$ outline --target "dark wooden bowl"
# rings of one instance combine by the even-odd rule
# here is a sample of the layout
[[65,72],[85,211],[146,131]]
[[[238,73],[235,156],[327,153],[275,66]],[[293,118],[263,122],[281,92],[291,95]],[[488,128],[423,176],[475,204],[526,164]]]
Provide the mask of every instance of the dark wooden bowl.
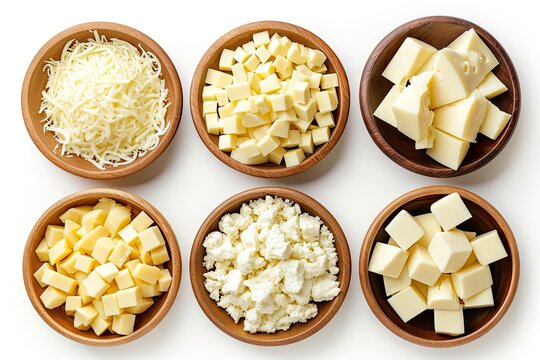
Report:
[[[144,168],[158,158],[166,149],[174,137],[180,121],[182,109],[182,91],[179,77],[172,61],[161,47],[151,38],[139,31],[124,25],[106,22],[91,22],[77,25],[62,31],[51,39],[38,51],[27,70],[22,89],[21,100],[22,112],[26,128],[33,142],[43,154],[53,163],[64,170],[82,177],[96,179],[114,179],[130,175]],[[128,42],[137,47],[141,45],[145,50],[154,54],[159,60],[162,66],[162,75],[169,93],[167,98],[170,105],[165,116],[165,120],[170,123],[169,128],[160,138],[158,146],[130,164],[108,167],[104,170],[99,169],[89,162],[78,156],[67,157],[60,154],[59,150],[55,151],[58,142],[54,139],[53,132],[43,132],[43,123],[44,115],[39,113],[42,98],[41,94],[44,89],[48,78],[47,74],[43,69],[45,62],[51,59],[59,59],[66,43],[74,38],[82,42],[93,36],[91,30],[96,30],[101,35],[105,35],[108,39],[117,38]]]
[[[29,298],[35,309],[44,321],[56,331],[68,338],[84,344],[98,346],[110,346],[124,344],[142,336],[155,327],[165,316],[173,304],[179,289],[181,277],[181,259],[180,252],[175,235],[170,225],[161,213],[148,202],[137,196],[123,191],[111,189],[94,189],[76,193],[66,197],[53,204],[38,220],[29,235],[23,257],[23,275],[25,287]],[[46,289],[40,287],[33,275],[42,264],[34,251],[44,237],[47,225],[51,224],[62,225],[59,217],[63,212],[72,207],[96,204],[101,197],[107,197],[126,205],[131,205],[132,217],[144,210],[155,222],[162,232],[171,260],[164,264],[170,271],[172,278],[172,282],[168,291],[159,296],[154,298],[155,303],[145,312],[136,316],[134,332],[128,336],[123,336],[106,332],[98,337],[91,329],[87,331],[76,329],[73,324],[73,318],[65,315],[64,306],[60,306],[52,310],[45,308],[40,299],[40,294]]]
[[[344,131],[348,117],[350,101],[350,94],[348,81],[346,73],[339,59],[332,49],[321,39],[316,35],[305,29],[289,23],[273,21],[260,21],[241,26],[228,32],[211,45],[200,61],[193,76],[190,93],[190,102],[192,118],[197,132],[207,148],[220,160],[227,165],[241,172],[254,176],[268,178],[276,178],[290,176],[301,172],[316,164],[326,156],[336,144]],[[314,153],[309,155],[299,165],[287,168],[284,164],[280,165],[269,163],[258,165],[245,165],[231,158],[229,154],[220,150],[218,146],[218,136],[207,133],[202,110],[202,94],[206,73],[209,68],[218,69],[219,61],[223,49],[234,49],[252,40],[252,34],[267,30],[271,34],[277,32],[281,35],[286,36],[291,40],[321,51],[327,56],[326,65],[329,73],[337,73],[339,84],[337,90],[339,105],[333,113],[336,126],[332,130],[329,142],[315,148]]]
[[[200,306],[209,319],[219,328],[229,335],[244,342],[257,345],[272,346],[289,344],[306,338],[318,331],[333,318],[344,301],[348,290],[351,273],[351,262],[348,244],[344,233],[336,220],[329,211],[314,199],[298,191],[280,187],[261,187],[242,192],[228,199],[216,208],[207,218],[201,226],[196,236],[192,247],[190,259],[190,278],[194,294]],[[205,238],[210,232],[219,230],[218,223],[223,215],[233,212],[238,212],[242,204],[268,195],[275,196],[294,201],[299,204],[303,212],[307,212],[314,216],[318,216],[333,234],[335,239],[335,245],[338,256],[338,266],[340,270],[337,276],[340,283],[340,294],[331,301],[317,303],[318,309],[318,315],[304,323],[293,324],[287,331],[278,331],[272,334],[262,333],[252,334],[243,330],[243,320],[236,324],[223,308],[219,307],[215,301],[211,299],[204,285],[205,278],[203,274],[207,271],[203,265],[203,259],[206,251],[202,244]]]
[[[376,218],[368,230],[361,249],[359,264],[359,272],[362,290],[369,306],[377,318],[391,331],[402,338],[416,344],[432,347],[449,347],[461,345],[477,339],[496,325],[504,315],[513,301],[519,281],[520,265],[518,248],[513,234],[508,224],[503,217],[492,205],[482,198],[464,189],[448,186],[431,186],[414,190],[401,196],[388,205]],[[382,242],[387,243],[389,237],[384,229],[390,221],[400,210],[404,209],[415,215],[429,212],[431,204],[444,196],[454,192],[459,193],[473,217],[461,225],[460,229],[482,233],[496,229],[509,256],[490,265],[493,281],[494,308],[464,309],[465,335],[454,337],[435,333],[433,321],[433,311],[429,310],[419,315],[407,323],[403,322],[387,301],[382,276],[368,272],[368,264],[375,242]]]
[[[460,176],[476,170],[490,162],[506,145],[510,139],[518,122],[521,101],[520,86],[517,74],[511,59],[502,46],[494,37],[481,27],[464,19],[444,16],[431,16],[411,21],[400,26],[387,35],[376,47],[369,57],[362,74],[360,89],[360,106],[363,119],[367,129],[374,142],[392,161],[409,170],[422,175],[442,178]],[[438,163],[427,155],[424,150],[415,150],[415,143],[392,126],[374,117],[373,113],[393,84],[381,75],[384,70],[406,37],[413,37],[426,42],[439,49],[443,48],[463,32],[473,28],[495,55],[500,63],[492,72],[508,87],[508,91],[490,100],[502,110],[512,115],[510,122],[495,141],[479,134],[476,144],[472,144],[468,153],[457,172]]]

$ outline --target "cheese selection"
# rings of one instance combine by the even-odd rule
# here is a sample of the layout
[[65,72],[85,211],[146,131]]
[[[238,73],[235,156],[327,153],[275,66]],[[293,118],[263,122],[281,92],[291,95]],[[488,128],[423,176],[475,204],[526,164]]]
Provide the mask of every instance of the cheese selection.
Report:
[[475,143],[479,133],[495,141],[508,123],[511,115],[502,111],[489,100],[505,92],[507,88],[492,71],[499,63],[495,56],[474,30],[470,29],[459,36],[444,48],[439,50],[424,42],[413,38],[406,38],[381,75],[394,84],[375,111],[374,116],[386,122],[414,141],[416,150],[426,150],[426,154],[439,163],[454,170],[458,169],[465,157],[472,143]]
[[101,169],[108,167],[129,164],[156,147],[169,126],[166,120],[168,90],[162,77],[160,62],[154,54],[120,39],[108,39],[94,31],[94,37],[82,42],[72,40],[65,44],[60,60],[48,60],[43,70],[47,71],[48,78],[42,97],[40,112],[44,114],[44,131],[53,132],[62,156],[79,156]]
[[34,274],[34,278],[44,290],[39,297],[47,309],[54,309],[64,305],[65,314],[73,317],[74,327],[80,330],[93,330],[98,337],[108,331],[113,334],[128,335],[134,331],[136,315],[144,313],[154,304],[153,298],[168,290],[173,278],[165,265],[170,259],[163,235],[150,216],[143,211],[132,219],[130,207],[120,204],[110,198],[102,198],[93,206],[82,206],[71,208],[58,217],[64,225],[47,225],[45,236],[35,250],[36,256],[44,263]]
[[368,271],[382,275],[386,294],[389,303],[403,321],[407,322],[426,310],[434,310],[434,329],[436,333],[457,336],[465,334],[466,328],[462,309],[490,307],[494,306],[492,287],[494,285],[489,265],[506,257],[507,253],[496,229],[479,235],[474,232],[460,230],[456,227],[473,217],[458,193],[452,193],[431,204],[430,212],[413,217],[408,211],[402,210],[395,215],[384,229],[390,236],[388,243],[376,242],[369,260]]
[[336,127],[333,113],[339,103],[336,89],[339,85],[337,74],[329,73],[325,63],[326,55],[322,52],[292,41],[287,37],[274,33],[271,37],[268,31],[253,34],[253,40],[233,49],[223,49],[219,62],[219,70],[208,69],[202,94],[203,104],[202,108],[206,129],[209,134],[218,136],[218,146],[221,151],[230,152],[231,158],[244,164],[255,165],[269,162],[279,165],[284,162],[287,167],[298,165],[319,146],[329,141],[332,128]]
[[273,333],[280,330],[288,330],[292,324],[307,321],[318,314],[317,302],[329,301],[338,296],[341,284],[337,281],[338,267],[338,256],[335,248],[333,235],[320,219],[302,211],[299,205],[289,200],[276,197],[268,196],[242,204],[239,212],[224,215],[219,222],[219,230],[208,234],[203,243],[206,253],[204,257],[205,275],[205,285],[210,297],[238,323],[243,318],[243,330],[252,333]]

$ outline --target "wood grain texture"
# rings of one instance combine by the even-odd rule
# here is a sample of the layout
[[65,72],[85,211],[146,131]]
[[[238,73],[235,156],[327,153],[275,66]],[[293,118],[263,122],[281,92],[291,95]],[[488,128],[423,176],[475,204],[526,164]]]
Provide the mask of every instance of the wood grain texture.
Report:
[[[91,22],[74,26],[59,33],[46,43],[36,54],[27,71],[23,84],[21,98],[22,113],[27,130],[32,140],[41,152],[53,163],[64,170],[81,177],[96,179],[112,179],[124,177],[139,171],[157,159],[165,150],[173,139],[178,128],[181,117],[183,97],[180,79],[172,61],[161,47],[151,38],[139,31],[121,24],[105,22]],[[48,76],[43,70],[46,61],[52,59],[58,60],[66,43],[73,39],[83,42],[92,36],[91,30],[96,30],[101,35],[105,35],[108,39],[117,38],[128,42],[137,47],[141,45],[143,49],[152,53],[158,58],[162,66],[162,76],[169,91],[168,100],[170,104],[165,117],[166,121],[171,125],[164,135],[160,137],[160,141],[157,147],[138,158],[132,163],[115,167],[108,167],[104,170],[99,169],[89,162],[78,156],[67,157],[61,155],[59,150],[55,151],[58,142],[54,139],[53,132],[43,132],[43,123],[44,115],[39,113],[42,98],[41,93],[45,88]]]
[[[336,144],[340,138],[346,126],[350,103],[350,94],[348,81],[346,73],[339,59],[332,49],[320,38],[306,29],[288,23],[273,21],[260,21],[241,26],[230,31],[216,41],[206,52],[199,63],[193,76],[190,93],[190,102],[192,118],[197,132],[207,148],[220,160],[225,164],[241,172],[254,176],[268,178],[276,178],[290,176],[301,172],[316,164],[326,156]],[[271,35],[278,33],[294,41],[323,52],[327,57],[326,65],[329,73],[337,73],[339,84],[337,91],[339,103],[337,109],[333,112],[336,125],[332,130],[330,139],[328,143],[316,147],[314,153],[310,155],[299,165],[288,168],[283,164],[277,165],[270,163],[259,165],[245,165],[232,159],[229,154],[222,151],[218,148],[218,136],[207,133],[202,110],[202,94],[206,73],[209,68],[218,69],[219,61],[223,49],[234,49],[252,40],[253,33],[268,30]]]
[[[298,191],[280,187],[262,187],[245,191],[230,198],[217,207],[207,218],[201,226],[196,236],[192,247],[190,259],[190,278],[194,294],[201,308],[208,317],[216,326],[229,335],[239,340],[256,345],[273,346],[289,344],[306,338],[318,331],[335,315],[343,302],[347,293],[350,281],[351,271],[351,262],[348,244],[344,233],[336,220],[329,211],[314,199]],[[314,216],[318,216],[334,235],[336,249],[338,256],[340,291],[339,295],[331,301],[316,303],[318,307],[318,315],[305,323],[293,324],[289,330],[281,331],[271,334],[262,333],[252,334],[243,330],[243,320],[236,324],[233,319],[211,299],[204,285],[206,269],[203,265],[203,259],[206,252],[202,244],[205,238],[210,232],[219,230],[218,223],[223,215],[233,212],[238,212],[242,204],[263,197],[268,195],[275,196],[294,201],[299,204],[302,210]]]
[[[25,287],[29,298],[35,309],[44,321],[55,330],[68,338],[84,344],[98,346],[109,346],[125,344],[142,336],[155,327],[165,316],[173,304],[177,295],[181,278],[181,257],[180,252],[173,229],[161,213],[147,201],[135,195],[123,191],[111,189],[94,189],[76,193],[62,199],[46,210],[36,223],[29,235],[23,255],[23,275]],[[131,205],[132,217],[137,216],[141,211],[145,211],[162,231],[171,260],[165,264],[172,276],[172,282],[168,291],[159,296],[154,298],[155,303],[145,312],[136,316],[134,332],[128,336],[123,336],[107,332],[98,338],[92,330],[84,331],[76,329],[73,324],[73,318],[66,315],[63,305],[52,310],[45,308],[39,297],[46,288],[41,288],[33,276],[34,272],[40,267],[42,263],[34,252],[44,236],[47,225],[52,224],[62,225],[59,217],[63,212],[72,207],[87,205],[95,205],[101,197],[107,197],[125,205]]]
[[[369,57],[362,74],[360,89],[360,106],[365,125],[374,142],[392,161],[409,170],[422,175],[442,178],[460,176],[476,170],[487,164],[506,146],[514,131],[519,118],[521,102],[520,86],[517,74],[511,59],[502,46],[494,37],[485,30],[477,25],[466,20],[453,17],[441,16],[431,16],[411,21],[397,28],[385,37],[376,47]],[[384,70],[407,36],[413,37],[426,42],[439,49],[443,48],[463,32],[473,28],[492,51],[500,63],[493,71],[498,78],[508,87],[508,91],[490,100],[502,110],[512,115],[510,122],[500,135],[495,141],[479,133],[476,144],[471,144],[470,149],[459,169],[455,171],[444,166],[431,159],[423,150],[415,150],[415,142],[402,134],[394,127],[374,117],[373,113],[393,84],[381,75]]]
[[[416,344],[431,347],[451,347],[465,344],[478,338],[494,327],[501,319],[507,311],[513,301],[518,285],[520,269],[519,251],[513,234],[508,224],[500,213],[489,203],[478,195],[463,189],[449,186],[431,186],[414,190],[403,195],[384,208],[371,225],[367,232],[362,245],[359,262],[359,272],[362,291],[370,308],[378,319],[391,331],[402,338]],[[473,217],[458,227],[463,230],[474,231],[479,234],[496,229],[509,256],[490,265],[493,281],[494,308],[468,309],[464,310],[465,326],[465,335],[454,337],[435,333],[433,321],[433,311],[429,310],[424,312],[407,323],[403,322],[388,303],[382,276],[368,272],[369,259],[376,242],[388,242],[389,237],[384,229],[396,214],[403,209],[407,210],[414,216],[429,212],[432,203],[448,194],[458,192],[473,216]]]

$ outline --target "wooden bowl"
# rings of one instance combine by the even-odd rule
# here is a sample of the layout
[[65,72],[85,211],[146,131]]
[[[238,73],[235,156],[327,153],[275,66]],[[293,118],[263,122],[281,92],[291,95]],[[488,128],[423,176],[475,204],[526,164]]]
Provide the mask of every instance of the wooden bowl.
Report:
[[[165,316],[173,304],[179,288],[181,277],[181,259],[180,252],[173,229],[161,213],[148,202],[137,196],[123,191],[111,189],[93,189],[72,194],[60,200],[51,206],[38,220],[29,234],[23,257],[23,276],[26,290],[31,303],[44,321],[55,330],[66,337],[84,344],[98,346],[108,346],[124,344],[139,338],[155,327]],[[172,282],[168,291],[159,296],[154,298],[155,303],[144,313],[137,315],[133,334],[123,336],[107,332],[100,336],[96,336],[92,330],[84,331],[76,329],[73,324],[73,318],[65,315],[64,305],[51,310],[45,308],[39,297],[46,288],[41,288],[34,278],[33,274],[42,264],[34,251],[44,237],[47,225],[52,224],[62,225],[59,217],[63,212],[72,207],[96,204],[101,197],[108,197],[120,203],[131,206],[133,217],[142,211],[146,212],[160,229],[165,239],[171,260],[165,264],[172,276]]]
[[[485,30],[477,25],[466,20],[453,17],[441,16],[432,16],[414,20],[400,26],[387,35],[376,47],[369,57],[362,74],[360,89],[360,106],[364,122],[371,137],[378,147],[392,160],[399,165],[409,170],[422,175],[442,178],[460,176],[476,170],[490,162],[506,145],[510,139],[518,122],[521,101],[520,86],[517,74],[511,59],[502,46],[494,37]],[[463,32],[473,28],[492,51],[500,63],[493,71],[500,80],[508,87],[508,91],[490,100],[502,110],[512,115],[510,122],[495,141],[482,135],[478,136],[476,144],[472,144],[468,153],[459,168],[455,171],[438,163],[427,155],[425,151],[415,149],[414,141],[402,134],[395,128],[381,120],[374,117],[373,113],[393,84],[381,75],[384,70],[406,37],[413,37],[426,42],[439,49],[443,48]]]
[[[362,290],[369,306],[377,318],[390,330],[402,338],[416,344],[432,347],[449,347],[461,345],[472,341],[480,337],[496,325],[504,315],[512,303],[518,284],[520,269],[519,252],[514,236],[508,224],[500,213],[489,203],[479,196],[463,189],[449,186],[431,186],[414,190],[399,197],[381,211],[368,230],[361,249],[359,264],[359,271]],[[430,205],[437,200],[453,192],[459,193],[473,217],[461,225],[459,229],[474,231],[481,233],[496,229],[509,256],[490,265],[493,281],[493,293],[495,306],[490,308],[472,309],[464,309],[465,329],[465,335],[454,337],[435,333],[434,328],[433,311],[426,311],[406,323],[402,321],[389,304],[385,292],[382,276],[368,272],[368,264],[375,242],[382,242],[387,243],[389,238],[384,229],[395,215],[402,209],[409,211],[412,215],[419,215],[430,211]]]
[[[290,176],[301,172],[316,164],[329,153],[339,140],[345,128],[348,117],[350,101],[349,85],[346,73],[339,59],[332,49],[319,37],[306,29],[289,23],[273,21],[259,21],[238,27],[228,32],[211,45],[199,63],[193,77],[190,93],[190,101],[192,118],[196,129],[200,137],[208,149],[220,160],[227,165],[241,172],[254,176],[268,178],[276,178]],[[202,93],[205,83],[206,72],[209,68],[218,69],[219,61],[223,49],[234,49],[252,40],[252,34],[267,30],[271,35],[277,32],[281,35],[286,36],[293,41],[321,51],[327,56],[326,65],[329,73],[337,73],[339,84],[337,90],[339,105],[333,113],[336,125],[332,130],[329,142],[315,148],[314,153],[306,157],[304,161],[296,166],[287,168],[284,164],[280,165],[269,163],[258,165],[245,165],[231,158],[229,154],[220,150],[218,146],[218,136],[207,133],[202,110]]]
[[[180,121],[182,109],[182,92],[180,80],[176,70],[171,60],[162,48],[152,39],[139,31],[124,25],[106,22],[91,22],[77,25],[60,32],[45,44],[37,53],[29,66],[23,83],[21,99],[22,111],[26,128],[36,146],[53,163],[64,170],[82,177],[96,179],[114,179],[130,175],[144,168],[158,158],[165,150],[174,137]],[[42,97],[41,93],[45,88],[48,77],[43,69],[46,61],[52,59],[59,59],[66,43],[73,39],[83,42],[92,36],[91,30],[96,30],[101,35],[105,35],[108,39],[117,38],[128,42],[136,47],[141,46],[146,50],[154,54],[159,60],[162,66],[162,75],[169,93],[168,98],[169,106],[165,118],[170,125],[168,130],[160,137],[160,141],[157,147],[129,164],[112,167],[108,167],[104,170],[99,169],[89,162],[78,156],[62,156],[55,148],[58,144],[51,131],[43,132],[43,123],[44,115],[39,113]]]
[[[242,192],[228,199],[220,205],[209,215],[201,226],[196,236],[192,247],[190,259],[190,279],[195,296],[201,308],[208,317],[216,326],[229,335],[241,341],[256,345],[273,346],[289,344],[306,338],[315,333],[328,323],[337,312],[344,300],[348,290],[351,272],[351,262],[348,244],[344,233],[336,220],[329,211],[314,199],[298,191],[281,187],[261,187]],[[262,333],[252,334],[243,330],[243,320],[236,324],[223,308],[219,307],[215,301],[211,299],[204,285],[205,278],[203,274],[207,271],[203,265],[203,261],[206,251],[202,244],[206,236],[213,231],[218,231],[218,224],[222,216],[228,213],[238,212],[242,204],[263,197],[268,195],[276,196],[293,201],[300,205],[302,211],[319,217],[333,234],[335,239],[335,245],[338,256],[338,266],[340,270],[337,276],[340,283],[340,294],[331,301],[316,303],[318,307],[318,315],[304,323],[297,323],[293,325],[287,331],[278,331],[272,334]]]

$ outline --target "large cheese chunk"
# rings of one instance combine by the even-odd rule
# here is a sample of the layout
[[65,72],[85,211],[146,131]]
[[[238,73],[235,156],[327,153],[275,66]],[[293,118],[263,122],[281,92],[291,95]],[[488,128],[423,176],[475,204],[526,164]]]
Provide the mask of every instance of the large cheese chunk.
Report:
[[475,142],[479,129],[485,118],[488,104],[487,100],[478,90],[474,90],[468,97],[450,104],[440,107],[434,110],[433,125],[437,128],[446,132],[458,138],[471,142]]
[[407,251],[402,250],[401,248],[379,242],[376,242],[372,253],[368,267],[368,271],[393,278],[397,278],[402,271],[409,255]]
[[417,281],[425,284],[429,286],[433,286],[439,278],[441,274],[440,270],[438,268],[429,255],[427,251],[424,247],[418,245],[414,245],[410,250],[410,254],[408,262],[409,276],[413,279]]
[[474,29],[470,29],[459,36],[446,47],[453,50],[459,53],[465,53],[474,52],[480,55],[483,60],[484,60],[485,66],[490,71],[498,65],[499,63],[497,59],[493,53],[475,31]]
[[512,115],[502,111],[495,105],[490,102],[488,102],[486,114],[485,118],[479,130],[479,132],[491,139],[495,141],[508,123]]
[[432,123],[433,119],[433,113],[430,109],[430,103],[429,88],[433,78],[434,72],[426,72],[412,78],[410,85],[403,89],[401,93],[396,99],[392,105],[393,112],[396,120],[398,130],[410,138],[416,141],[423,139],[427,136],[428,128]]
[[453,231],[442,232],[435,234],[428,248],[428,252],[434,262],[442,273],[451,273],[457,271],[462,268],[472,251],[472,247],[464,233],[459,230],[451,230]]
[[451,230],[472,217],[472,216],[465,204],[457,192],[454,192],[438,200],[431,205],[430,209],[445,232]]
[[415,219],[405,210],[401,210],[391,221],[386,227],[385,230],[402,249],[407,250],[424,235],[424,231]]
[[492,72],[489,72],[485,77],[483,81],[478,85],[477,89],[488,99],[495,97],[507,91],[508,89],[504,83]]
[[451,274],[454,288],[458,296],[462,299],[469,298],[492,286],[493,282],[489,266],[486,266],[476,263]]
[[441,130],[434,128],[434,138],[432,147],[426,150],[426,154],[439,163],[452,169],[457,170],[463,161],[470,147],[470,142],[460,139]]
[[508,256],[503,244],[496,229],[491,231],[480,235],[473,239],[470,243],[474,252],[476,257],[481,265],[488,265],[494,262],[504,258]]
[[466,309],[477,308],[490,307],[494,306],[494,300],[491,286],[489,287],[470,297],[463,300],[465,310]]
[[424,235],[416,242],[427,249],[433,237],[436,233],[441,232],[441,227],[435,217],[432,213],[428,213],[420,215],[414,217],[417,223],[421,226],[424,231]]
[[411,76],[415,74],[420,67],[437,51],[434,47],[422,41],[409,37],[404,40],[404,41],[381,75],[386,78],[396,85],[405,83]]
[[427,309],[426,300],[414,286],[409,286],[388,299],[388,302],[404,322],[407,322],[421,313]]
[[427,302],[428,309],[443,310],[459,310],[460,306],[459,298],[454,291],[452,281],[450,275],[446,274],[442,274],[440,278],[437,283],[432,286],[428,287],[428,291]]
[[395,101],[399,96],[404,89],[404,85],[394,85],[387,94],[375,111],[373,115],[391,125],[397,128],[398,124],[393,111],[392,106]]
[[462,335],[465,331],[464,319],[463,314],[463,309],[459,308],[458,310],[434,310],[434,325],[436,333],[444,334],[454,336]]
[[412,280],[409,276],[408,267],[405,265],[400,274],[397,278],[393,278],[388,276],[383,276],[383,280],[385,289],[386,296],[390,296],[402,290],[411,285]]

